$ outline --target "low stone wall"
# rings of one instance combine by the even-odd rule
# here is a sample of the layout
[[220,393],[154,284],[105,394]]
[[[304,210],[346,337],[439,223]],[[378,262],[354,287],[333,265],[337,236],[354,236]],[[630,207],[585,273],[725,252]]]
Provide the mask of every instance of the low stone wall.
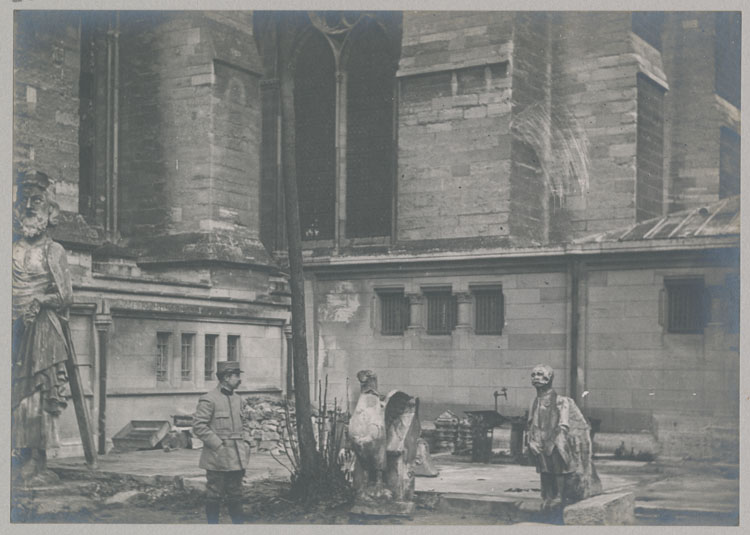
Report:
[[654,414],[655,435],[660,447],[660,457],[675,458],[711,461],[738,462],[739,458],[739,431],[737,422],[727,421],[721,421],[711,417],[691,417],[682,415]]
[[[284,445],[291,454],[286,422],[287,418],[286,411],[284,407],[285,401],[271,398],[252,396],[243,399],[243,416],[246,420],[253,436],[252,451],[269,451],[275,454],[284,455]],[[289,413],[292,420],[290,426],[293,433],[296,429],[295,410],[293,406],[289,408]]]

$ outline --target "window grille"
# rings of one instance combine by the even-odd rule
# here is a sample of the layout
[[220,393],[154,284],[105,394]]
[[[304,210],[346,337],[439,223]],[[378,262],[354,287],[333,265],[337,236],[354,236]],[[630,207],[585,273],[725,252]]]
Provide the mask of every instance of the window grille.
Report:
[[210,380],[214,378],[216,357],[216,350],[218,335],[207,334],[205,335],[204,354],[204,380]]
[[475,306],[475,334],[501,334],[504,323],[504,302],[502,289],[489,289],[473,290]]
[[170,379],[168,377],[170,345],[170,333],[157,333],[157,343],[156,366],[156,379],[160,382],[166,382]]
[[410,316],[409,303],[408,298],[404,296],[403,291],[390,291],[388,292],[378,292],[380,302],[381,334],[386,335],[402,335],[409,323]]
[[457,301],[450,291],[431,291],[425,293],[427,300],[427,334],[450,334],[456,325],[457,311]]
[[239,335],[229,335],[227,338],[227,361],[238,361],[239,349]]
[[188,381],[192,379],[192,372],[194,352],[194,342],[195,334],[182,334],[181,347],[181,379],[184,381]]
[[667,296],[667,330],[671,333],[702,333],[705,324],[706,308],[704,284],[702,279],[685,279],[665,281]]

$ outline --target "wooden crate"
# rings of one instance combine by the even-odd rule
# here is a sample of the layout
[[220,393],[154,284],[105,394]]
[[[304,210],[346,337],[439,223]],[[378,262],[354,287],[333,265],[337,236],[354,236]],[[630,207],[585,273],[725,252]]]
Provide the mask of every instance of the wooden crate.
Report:
[[121,450],[152,449],[165,437],[170,430],[171,426],[169,421],[157,420],[132,420],[116,434],[112,438],[112,442],[116,449]]

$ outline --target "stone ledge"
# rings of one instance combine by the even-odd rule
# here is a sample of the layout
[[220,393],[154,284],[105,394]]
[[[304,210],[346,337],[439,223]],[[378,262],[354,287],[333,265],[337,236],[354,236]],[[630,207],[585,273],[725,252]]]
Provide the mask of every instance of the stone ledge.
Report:
[[602,494],[580,501],[565,508],[563,512],[563,521],[565,525],[632,525],[635,521],[635,497],[633,492],[624,492],[613,494]]

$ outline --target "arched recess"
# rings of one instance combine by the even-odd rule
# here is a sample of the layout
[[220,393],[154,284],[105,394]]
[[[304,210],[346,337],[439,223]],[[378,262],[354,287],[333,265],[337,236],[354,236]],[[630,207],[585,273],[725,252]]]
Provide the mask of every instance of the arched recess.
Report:
[[335,66],[333,54],[330,46],[322,35],[311,31],[296,58],[294,73],[295,153],[301,231],[303,240],[328,240],[334,238],[336,196],[335,119]]
[[371,19],[365,19],[352,30],[344,59],[347,78],[346,115],[347,119],[346,132],[346,238],[390,236],[391,228],[394,181],[394,89],[397,58],[393,57],[393,47],[383,29],[377,22]]

